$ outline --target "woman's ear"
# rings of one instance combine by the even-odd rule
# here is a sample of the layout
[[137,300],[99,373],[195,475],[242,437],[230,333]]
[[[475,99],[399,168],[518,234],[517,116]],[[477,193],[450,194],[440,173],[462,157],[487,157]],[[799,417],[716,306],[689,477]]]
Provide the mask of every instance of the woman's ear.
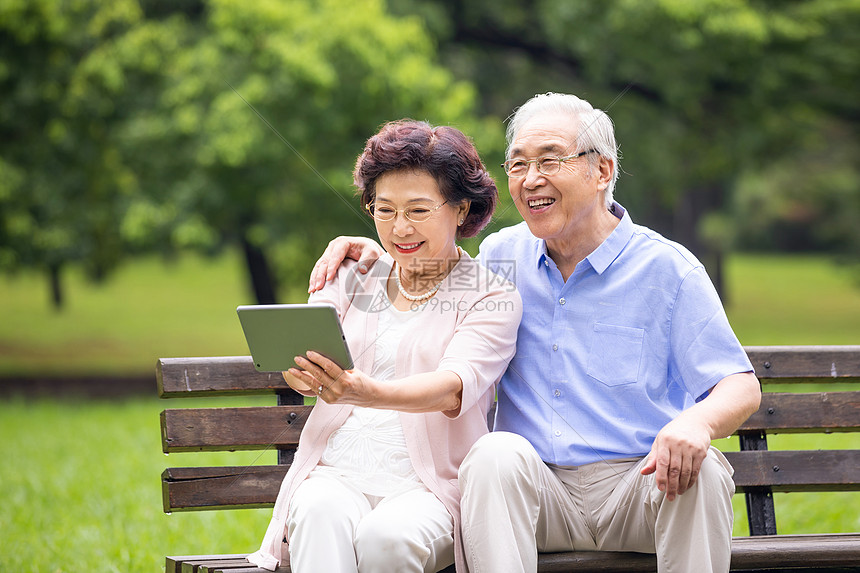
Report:
[[470,206],[470,200],[464,200],[460,205],[458,209],[458,226],[462,226],[468,213]]

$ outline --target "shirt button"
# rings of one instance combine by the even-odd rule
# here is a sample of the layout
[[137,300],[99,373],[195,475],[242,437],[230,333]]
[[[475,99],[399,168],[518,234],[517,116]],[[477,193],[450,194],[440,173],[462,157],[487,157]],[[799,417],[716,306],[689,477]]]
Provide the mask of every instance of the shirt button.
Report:
[[547,268],[549,266],[549,262],[546,260],[545,259],[544,263]]
[[555,434],[557,437],[561,436],[561,432],[557,430],[556,432],[555,430]]
[[566,301],[565,298],[561,298],[560,300],[559,298],[559,304],[561,305],[565,305]]
[[555,344],[554,343],[552,347],[553,351],[557,351],[558,350],[558,346],[559,345]]
[[556,397],[560,397],[561,395],[561,394],[560,390],[556,389],[554,393],[554,394]]

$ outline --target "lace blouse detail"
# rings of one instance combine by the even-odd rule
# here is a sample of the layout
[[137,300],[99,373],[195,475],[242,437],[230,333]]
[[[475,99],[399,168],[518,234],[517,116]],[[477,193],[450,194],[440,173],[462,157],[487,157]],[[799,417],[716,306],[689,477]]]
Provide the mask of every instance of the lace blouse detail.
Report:
[[[343,425],[330,436],[319,464],[313,471],[326,473],[330,472],[346,478],[367,495],[386,496],[406,489],[419,488],[426,489],[415,472],[410,459],[398,411],[355,407]],[[416,315],[416,311],[400,311],[391,306],[380,313],[374,359],[374,365],[370,375],[381,380],[392,380],[395,376],[395,360],[399,343],[407,333],[410,320]]]

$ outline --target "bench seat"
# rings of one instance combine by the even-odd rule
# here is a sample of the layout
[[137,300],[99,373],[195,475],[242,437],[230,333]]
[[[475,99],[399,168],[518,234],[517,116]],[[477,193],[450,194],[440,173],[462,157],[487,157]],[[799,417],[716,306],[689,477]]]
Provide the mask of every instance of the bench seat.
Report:
[[[763,571],[776,568],[785,569],[785,562],[801,558],[805,568],[813,567],[834,573],[860,571],[860,533],[854,534],[821,534],[783,535],[733,538],[731,571]],[[629,552],[565,552],[561,553],[544,553],[539,555],[539,573],[651,573],[656,571],[656,559],[654,555]],[[249,564],[243,555],[231,555],[168,557],[166,567],[167,573],[264,573],[268,571]],[[287,566],[278,568],[278,573],[287,573],[291,569]],[[854,567],[846,567],[846,562],[858,564]],[[781,555],[778,564],[774,559],[775,554]],[[454,569],[450,566],[444,573],[453,573]]]

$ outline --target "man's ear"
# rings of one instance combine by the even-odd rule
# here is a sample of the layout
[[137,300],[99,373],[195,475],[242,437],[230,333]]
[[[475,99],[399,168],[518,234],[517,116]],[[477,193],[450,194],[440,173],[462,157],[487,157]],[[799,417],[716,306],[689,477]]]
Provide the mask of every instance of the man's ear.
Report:
[[605,190],[612,180],[612,175],[614,164],[613,160],[602,156],[600,156],[596,171],[598,188],[601,191]]

